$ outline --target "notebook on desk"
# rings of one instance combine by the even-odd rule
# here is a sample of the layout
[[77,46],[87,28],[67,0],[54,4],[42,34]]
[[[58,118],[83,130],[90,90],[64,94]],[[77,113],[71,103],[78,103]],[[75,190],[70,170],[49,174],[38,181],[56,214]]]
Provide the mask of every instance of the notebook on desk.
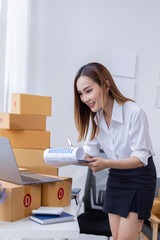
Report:
[[46,176],[42,174],[37,174],[29,172],[20,172],[18,168],[17,163],[8,138],[2,137],[0,137],[0,179],[6,181],[11,182],[16,184],[25,185],[36,184],[40,183],[57,182],[62,180],[58,179]]
[[63,211],[61,215],[48,215],[34,214],[29,217],[29,219],[36,222],[40,224],[49,224],[58,223],[65,222],[74,221],[75,219],[74,215],[69,214],[69,213],[64,212]]

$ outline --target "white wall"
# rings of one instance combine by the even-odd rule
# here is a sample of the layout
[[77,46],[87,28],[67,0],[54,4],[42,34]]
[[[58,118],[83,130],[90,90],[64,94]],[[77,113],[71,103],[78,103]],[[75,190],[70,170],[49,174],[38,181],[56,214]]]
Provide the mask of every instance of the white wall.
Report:
[[[159,145],[160,139],[160,109],[155,108],[156,89],[158,81],[160,82],[160,33],[159,29],[160,17],[159,11],[160,7],[160,0],[134,0],[130,1],[126,0],[52,0],[32,0],[31,25],[28,80],[27,93],[38,94],[53,96],[53,108],[52,117],[48,118],[47,127],[52,133],[51,142],[51,147],[67,146],[66,136],[69,136],[74,145],[77,146],[77,139],[78,135],[74,125],[73,106],[73,83],[75,75],[80,66],[91,61],[98,61],[106,66],[110,69],[110,58],[112,50],[120,50],[137,53],[138,58],[136,76],[136,89],[135,100],[145,111],[148,117],[150,128],[150,132],[154,149],[156,154],[155,159],[158,171],[158,175],[160,175],[160,149]],[[87,172],[85,167],[70,166],[60,169],[61,174],[74,176],[74,181],[85,181],[80,172]]]
[[6,38],[6,22],[7,16],[6,12],[7,6],[7,2],[5,1],[0,0],[0,110],[2,113],[4,101],[4,82],[5,64],[5,56]]

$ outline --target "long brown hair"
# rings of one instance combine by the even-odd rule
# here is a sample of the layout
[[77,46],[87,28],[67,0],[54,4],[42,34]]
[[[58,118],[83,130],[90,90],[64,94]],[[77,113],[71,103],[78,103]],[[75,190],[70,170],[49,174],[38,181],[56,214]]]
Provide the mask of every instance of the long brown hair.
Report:
[[94,139],[96,132],[97,134],[99,129],[98,127],[95,123],[94,121],[94,117],[96,113],[92,112],[88,106],[80,100],[80,98],[79,94],[77,90],[77,83],[78,79],[82,76],[85,76],[89,78],[101,86],[103,91],[103,98],[104,98],[106,91],[106,80],[110,81],[109,82],[110,87],[109,89],[109,93],[114,100],[115,98],[118,103],[123,104],[128,101],[134,101],[130,99],[122,95],[122,94],[117,87],[110,73],[106,67],[99,63],[93,62],[94,63],[89,63],[81,67],[78,71],[75,78],[74,83],[74,114],[75,124],[79,134],[78,142],[86,138],[88,131],[90,119],[91,119],[92,126],[92,130],[90,140]]

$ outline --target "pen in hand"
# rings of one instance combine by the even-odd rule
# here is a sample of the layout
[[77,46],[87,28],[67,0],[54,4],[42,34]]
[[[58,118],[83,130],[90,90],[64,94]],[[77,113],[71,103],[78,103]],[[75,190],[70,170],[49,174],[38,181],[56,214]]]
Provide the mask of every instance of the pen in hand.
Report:
[[[71,149],[72,147],[73,149],[73,145],[72,145],[70,140],[68,136],[67,139],[69,145]],[[84,160],[85,159],[81,160],[78,159],[77,161],[80,162],[90,163],[90,161]]]
[[68,136],[67,139],[68,143],[71,149],[72,147],[73,149],[73,145],[72,145],[70,140]]

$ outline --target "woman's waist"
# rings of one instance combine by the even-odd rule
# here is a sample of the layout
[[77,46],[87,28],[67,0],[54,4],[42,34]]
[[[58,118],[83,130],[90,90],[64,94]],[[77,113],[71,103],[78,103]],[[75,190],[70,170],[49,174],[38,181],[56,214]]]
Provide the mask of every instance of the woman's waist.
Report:
[[137,182],[141,181],[143,183],[156,181],[156,172],[154,164],[152,157],[151,156],[148,160],[148,165],[141,167],[137,168],[125,169],[115,169],[111,168],[109,171],[109,175],[110,181],[116,181],[125,182],[129,181],[133,182]]

